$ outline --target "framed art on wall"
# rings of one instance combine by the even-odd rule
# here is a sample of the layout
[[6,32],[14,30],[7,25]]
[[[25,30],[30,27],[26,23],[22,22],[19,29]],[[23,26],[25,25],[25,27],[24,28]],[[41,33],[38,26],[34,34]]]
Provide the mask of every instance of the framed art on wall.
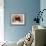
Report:
[[25,23],[25,18],[24,14],[11,14],[11,24],[14,25],[24,25]]

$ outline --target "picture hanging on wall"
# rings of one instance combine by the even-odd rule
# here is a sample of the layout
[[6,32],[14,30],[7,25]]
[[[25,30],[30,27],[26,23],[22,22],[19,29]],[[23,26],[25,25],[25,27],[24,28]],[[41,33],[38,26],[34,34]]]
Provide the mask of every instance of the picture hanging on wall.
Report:
[[11,24],[14,25],[24,25],[25,23],[25,18],[24,14],[11,14]]

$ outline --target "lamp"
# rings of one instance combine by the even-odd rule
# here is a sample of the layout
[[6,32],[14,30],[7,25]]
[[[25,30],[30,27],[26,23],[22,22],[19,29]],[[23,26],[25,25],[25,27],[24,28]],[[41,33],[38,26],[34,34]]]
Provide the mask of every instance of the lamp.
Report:
[[42,16],[44,11],[46,10],[46,9],[41,10],[43,11],[39,11],[37,15],[34,19],[34,20],[36,23],[40,23],[40,18],[42,21],[43,22],[44,21]]

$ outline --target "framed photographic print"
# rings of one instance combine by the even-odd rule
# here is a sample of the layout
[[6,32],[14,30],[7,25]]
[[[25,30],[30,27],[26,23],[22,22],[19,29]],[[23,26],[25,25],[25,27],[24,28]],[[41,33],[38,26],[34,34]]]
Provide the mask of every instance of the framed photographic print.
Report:
[[24,25],[25,23],[25,18],[24,14],[11,14],[11,24],[14,25]]

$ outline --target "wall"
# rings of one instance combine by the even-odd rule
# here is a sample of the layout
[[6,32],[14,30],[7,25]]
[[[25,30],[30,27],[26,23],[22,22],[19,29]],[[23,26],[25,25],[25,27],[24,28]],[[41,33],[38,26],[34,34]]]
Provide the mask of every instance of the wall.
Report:
[[[32,26],[32,25],[36,24],[33,22],[34,17],[38,16],[36,14],[34,14],[40,10],[40,0],[4,0],[4,30],[5,40],[10,41],[17,41],[21,38],[25,36],[30,30],[31,32]],[[15,26],[11,25],[10,21],[10,17],[12,13],[23,13],[26,17],[26,24],[22,26]]]
[[[46,27],[46,10],[43,12],[42,18],[43,16],[43,23],[41,20],[40,25],[41,25]],[[40,7],[41,11],[44,9],[46,9],[46,4],[46,0],[41,0],[40,3]]]
[[4,41],[4,2],[3,1],[5,0],[0,0],[0,42]]
[[[45,28],[46,26],[46,11],[44,11],[42,17],[43,17],[43,21],[44,22],[40,21],[40,25],[44,26]],[[46,9],[46,0],[40,0],[40,10]],[[46,39],[45,42],[46,44]],[[46,35],[45,34],[45,36],[46,36]]]

